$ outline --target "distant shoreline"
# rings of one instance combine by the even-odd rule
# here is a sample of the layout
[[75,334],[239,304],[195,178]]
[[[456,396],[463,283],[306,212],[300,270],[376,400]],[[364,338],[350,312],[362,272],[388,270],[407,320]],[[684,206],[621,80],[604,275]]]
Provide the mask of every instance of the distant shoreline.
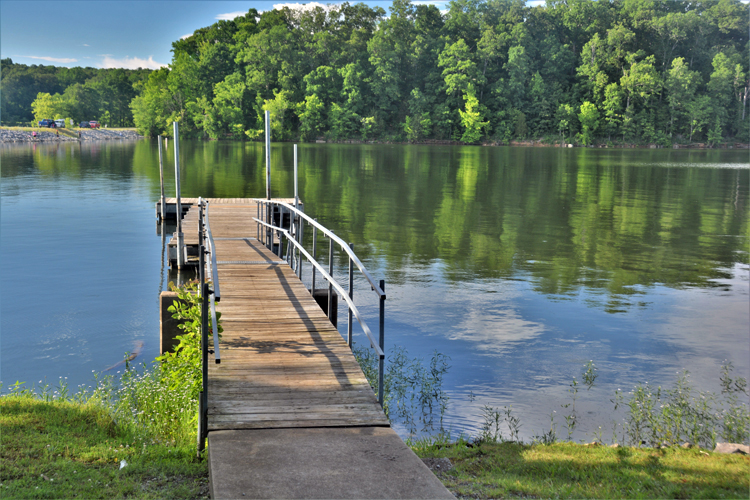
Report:
[[[66,142],[87,141],[112,140],[135,140],[144,138],[133,129],[80,129],[82,130],[67,129],[55,130],[57,129],[19,130],[0,128],[0,143],[6,144],[19,143],[45,143]],[[32,133],[36,132],[36,138]],[[80,131],[80,138],[77,136]]]

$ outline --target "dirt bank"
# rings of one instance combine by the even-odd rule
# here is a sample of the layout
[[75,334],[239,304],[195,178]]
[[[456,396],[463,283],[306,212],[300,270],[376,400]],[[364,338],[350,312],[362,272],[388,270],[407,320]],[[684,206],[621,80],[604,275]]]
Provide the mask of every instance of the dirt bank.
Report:
[[[6,129],[2,128],[0,131],[0,143],[49,142],[91,141],[110,140],[134,140],[144,138],[132,129],[84,129],[80,130],[80,139],[78,136],[79,130],[70,130],[40,129],[35,131],[29,130],[22,130]],[[36,131],[36,138],[32,133]]]

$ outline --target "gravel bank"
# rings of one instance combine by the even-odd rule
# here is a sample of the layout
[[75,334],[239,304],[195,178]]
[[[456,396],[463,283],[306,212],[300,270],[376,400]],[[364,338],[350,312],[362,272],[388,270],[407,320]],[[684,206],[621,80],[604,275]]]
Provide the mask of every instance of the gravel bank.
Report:
[[[14,130],[0,129],[0,143],[47,142],[67,142],[79,140],[78,138],[68,136],[63,133],[57,134],[55,130],[45,129],[36,130],[37,136],[33,138],[32,131],[22,130]],[[134,140],[144,138],[133,130],[127,129],[116,130],[108,129],[82,129],[80,140],[83,141],[118,140]]]

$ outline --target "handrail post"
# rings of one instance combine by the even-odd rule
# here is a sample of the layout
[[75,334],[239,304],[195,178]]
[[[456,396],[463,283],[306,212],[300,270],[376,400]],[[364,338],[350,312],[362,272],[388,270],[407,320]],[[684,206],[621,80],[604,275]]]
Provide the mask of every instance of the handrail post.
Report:
[[[351,308],[349,306],[348,311],[348,318],[347,341],[348,345],[351,350],[352,344],[352,331],[353,317]],[[349,297],[353,300],[353,260],[349,256]],[[353,251],[353,243],[349,242],[349,246]]]
[[[275,231],[269,227],[268,232],[270,235],[269,241],[270,245],[268,247],[273,254],[273,249],[275,236],[274,233]],[[273,221],[272,217],[269,217],[270,221],[269,220],[269,224],[273,225]],[[268,209],[272,211],[272,207]],[[267,205],[270,207],[270,204]]]
[[[260,240],[260,225],[256,223],[256,238],[259,242]],[[260,214],[260,209],[261,203],[257,202],[259,203],[256,203],[256,207],[257,219],[261,219]]]
[[[312,256],[314,261],[317,262],[317,227],[313,226],[313,241]],[[312,276],[311,293],[314,297],[315,292],[316,276],[316,268],[314,264],[312,267]],[[314,219],[316,221],[318,220]]]
[[[379,321],[379,346],[382,352],[385,352],[384,345],[384,312],[385,296],[380,296]],[[380,358],[379,360],[378,400],[382,408],[384,401],[384,359]],[[385,280],[380,280],[380,286],[381,290],[385,291]]]
[[200,244],[199,251],[199,272],[201,307],[201,349],[202,371],[202,387],[199,396],[198,437],[197,451],[198,458],[205,448],[205,440],[207,432],[207,358],[208,304],[208,287],[205,281],[205,247]]
[[[329,276],[333,277],[333,262],[334,240],[329,237]],[[331,281],[329,281],[328,290],[328,317],[331,321],[333,308],[332,303],[332,294],[333,286]]]

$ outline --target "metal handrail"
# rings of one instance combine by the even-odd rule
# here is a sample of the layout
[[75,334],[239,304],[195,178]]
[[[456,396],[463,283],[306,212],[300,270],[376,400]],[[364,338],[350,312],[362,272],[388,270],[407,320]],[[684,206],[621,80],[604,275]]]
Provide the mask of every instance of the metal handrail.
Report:
[[357,308],[349,297],[347,293],[319,263],[305,250],[301,243],[297,242],[290,234],[287,230],[254,218],[257,223],[261,224],[286,236],[287,240],[295,245],[299,250],[320,272],[344,299],[354,314],[357,320],[370,341],[372,346],[376,351],[380,359],[384,358],[384,353],[373,337],[369,328],[361,318]]
[[209,216],[209,202],[203,198],[199,198],[199,205],[203,207],[205,211],[202,220],[203,230],[205,234],[205,240],[208,245],[208,251],[210,255],[210,264],[208,267],[208,276],[214,288],[209,293],[210,316],[211,314],[215,364],[219,364],[221,362],[218,333],[218,326],[216,314],[216,307],[215,303],[220,301],[220,293],[215,246],[210,227]]
[[372,277],[358,258],[351,249],[348,244],[324,226],[303,212],[293,206],[283,202],[264,199],[255,199],[256,203],[273,204],[282,206],[291,212],[304,219],[310,224],[320,230],[328,237],[336,242],[343,249],[365,277],[373,289],[379,297],[386,297],[386,295],[379,285]]
[[[382,406],[384,395],[384,365],[385,355],[381,345],[383,341],[383,306],[385,298],[385,293],[380,294],[380,338],[379,342],[375,340],[371,331],[360,315],[359,311],[355,305],[351,297],[316,260],[316,259],[305,250],[304,246],[291,235],[288,230],[268,223],[257,218],[253,218],[253,220],[269,229],[271,232],[275,231],[279,233],[279,253],[281,253],[281,237],[286,236],[288,242],[292,243],[298,250],[303,255],[307,258],[310,262],[339,294],[347,303],[350,314],[353,313],[369,340],[371,348],[375,349],[379,360],[378,389],[378,401]],[[330,310],[331,300],[329,287],[329,318],[330,316]],[[382,293],[382,286],[377,287]],[[326,232],[330,233],[327,229]]]

